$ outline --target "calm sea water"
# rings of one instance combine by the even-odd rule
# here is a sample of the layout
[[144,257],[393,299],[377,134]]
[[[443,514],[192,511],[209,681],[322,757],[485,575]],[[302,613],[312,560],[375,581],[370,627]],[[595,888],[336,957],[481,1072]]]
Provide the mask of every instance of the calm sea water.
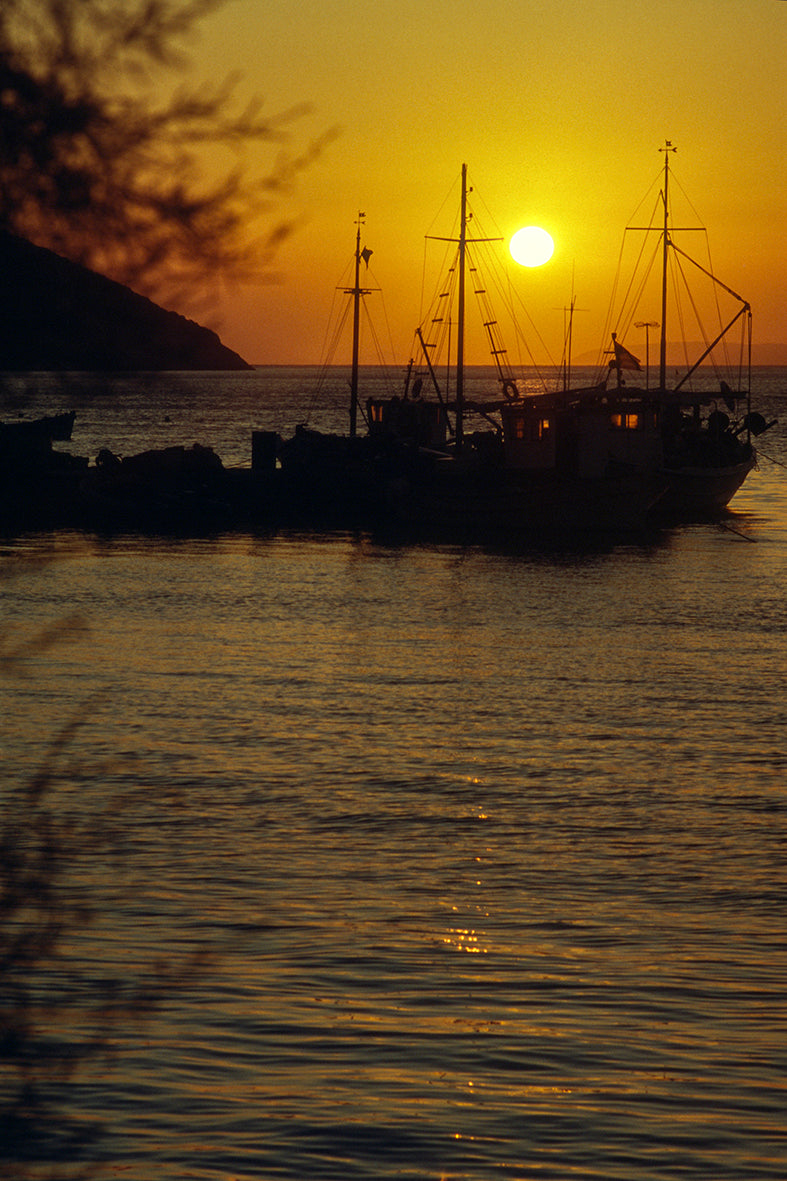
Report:
[[[83,851],[71,869],[72,888],[97,902],[93,924],[68,934],[63,952],[92,976],[143,977],[155,960],[173,965],[175,977],[158,1008],[142,1020],[114,1023],[114,1062],[70,1081],[63,1112],[105,1132],[89,1152],[101,1181],[254,1181],[407,1177],[432,1181],[501,1179],[784,1179],[787,1169],[787,461],[787,373],[767,370],[758,376],[768,410],[784,418],[761,442],[766,453],[722,524],[671,529],[648,543],[588,552],[521,553],[443,546],[390,546],[365,536],[221,535],[196,539],[55,534],[2,541],[2,622],[15,642],[76,613],[90,629],[30,657],[27,677],[1,682],[4,777],[12,785],[40,764],[49,734],[79,716],[55,797],[84,821],[112,814],[118,857]],[[252,374],[118,382],[121,391],[39,389],[34,403],[7,389],[1,413],[76,407],[73,452],[132,451],[173,442],[212,444],[227,463],[249,463],[251,427],[288,429],[309,410],[313,373],[266,369]],[[315,423],[330,426],[343,414],[344,378],[336,379]],[[208,956],[180,973],[178,966],[207,948]]]

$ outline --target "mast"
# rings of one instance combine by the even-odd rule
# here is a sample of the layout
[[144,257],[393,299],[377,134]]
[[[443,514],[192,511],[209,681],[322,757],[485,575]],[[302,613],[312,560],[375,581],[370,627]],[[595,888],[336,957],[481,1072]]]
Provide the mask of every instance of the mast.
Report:
[[455,435],[457,447],[461,447],[463,442],[464,386],[464,340],[465,318],[465,277],[467,214],[467,165],[463,163],[461,175],[461,196],[459,250],[458,313],[457,347],[456,362],[456,424]]
[[[456,358],[455,399],[455,439],[457,446],[461,447],[463,440],[463,421],[465,405],[464,394],[465,307],[466,299],[466,274],[467,246],[472,243],[490,242],[502,240],[495,238],[467,238],[467,226],[473,215],[468,210],[467,194],[473,190],[467,186],[467,165],[463,163],[461,171],[460,231],[458,238],[426,235],[434,240],[458,243],[459,248],[458,265],[458,317]],[[424,342],[419,331],[419,336],[428,362],[427,346]],[[437,383],[432,372],[432,378],[437,389]],[[448,352],[450,365],[450,338]]]
[[361,228],[365,214],[360,211],[358,215],[355,254],[355,281],[350,293],[353,297],[353,321],[351,387],[350,418],[350,437],[355,437],[357,432],[358,390],[359,349],[360,301],[363,293],[360,287],[361,235]]
[[576,298],[573,291],[573,282],[572,285],[570,307],[563,307],[564,321],[564,342],[563,365],[563,391],[566,392],[570,389],[573,324]]
[[658,149],[664,153],[664,181],[662,197],[664,214],[663,225],[662,258],[662,295],[660,349],[659,364],[659,388],[663,391],[666,387],[666,357],[667,335],[667,282],[668,260],[670,242],[669,235],[669,205],[668,201],[669,169],[669,154],[677,150],[667,139],[665,147]]

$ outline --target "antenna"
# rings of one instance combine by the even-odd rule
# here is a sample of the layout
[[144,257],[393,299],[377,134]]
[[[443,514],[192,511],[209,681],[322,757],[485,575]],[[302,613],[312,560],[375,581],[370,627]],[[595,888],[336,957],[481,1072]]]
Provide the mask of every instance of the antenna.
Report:
[[646,341],[646,390],[649,390],[649,328],[659,328],[659,323],[654,321],[640,321],[635,323],[635,327],[645,329]]

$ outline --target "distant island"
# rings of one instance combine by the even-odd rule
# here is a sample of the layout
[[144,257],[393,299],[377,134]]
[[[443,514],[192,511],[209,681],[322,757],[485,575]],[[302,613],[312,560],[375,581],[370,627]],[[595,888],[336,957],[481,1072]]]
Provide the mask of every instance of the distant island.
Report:
[[[774,342],[754,342],[752,348],[752,365],[757,366],[773,366],[782,367],[787,366],[787,345]],[[667,369],[686,370],[685,349],[690,358],[700,356],[706,346],[701,340],[687,343],[667,343]],[[598,362],[598,354],[594,352],[588,352],[573,358],[573,365],[578,366],[596,366]],[[650,374],[657,377],[659,364],[657,347],[655,351],[651,343]],[[637,356],[644,371],[645,367],[644,349],[637,349],[635,342],[632,348],[630,336],[626,344]],[[706,361],[704,365],[708,368],[712,362]]]
[[236,370],[253,368],[241,356],[223,345],[217,333],[158,305],[129,288],[12,234],[0,231],[0,371],[35,371]]

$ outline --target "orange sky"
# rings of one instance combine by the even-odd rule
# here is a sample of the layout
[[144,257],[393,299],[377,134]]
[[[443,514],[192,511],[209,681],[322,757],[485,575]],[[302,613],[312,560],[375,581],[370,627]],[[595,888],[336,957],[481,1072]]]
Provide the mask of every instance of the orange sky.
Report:
[[294,146],[335,125],[341,133],[300,179],[289,206],[300,227],[278,255],[281,283],[232,292],[215,310],[224,342],[254,363],[312,363],[320,361],[331,303],[353,253],[356,213],[366,212],[365,243],[375,249],[368,282],[383,289],[371,311],[395,363],[406,364],[420,310],[425,233],[449,232],[454,210],[448,207],[434,223],[465,161],[480,197],[506,237],[527,223],[547,228],[557,242],[553,261],[537,271],[511,265],[513,283],[554,359],[561,357],[565,305],[576,288],[574,355],[598,351],[624,229],[663,164],[659,148],[668,139],[678,146],[674,174],[708,229],[716,272],[753,305],[755,342],[785,342],[786,160],[787,4],[782,0],[660,0],[654,5],[633,5],[630,0],[379,0],[374,4],[335,0],[314,7],[289,0],[233,0],[206,21],[193,57],[195,74],[216,79],[237,70],[243,75],[241,92],[261,94],[270,113],[306,101],[312,111],[294,125]]

